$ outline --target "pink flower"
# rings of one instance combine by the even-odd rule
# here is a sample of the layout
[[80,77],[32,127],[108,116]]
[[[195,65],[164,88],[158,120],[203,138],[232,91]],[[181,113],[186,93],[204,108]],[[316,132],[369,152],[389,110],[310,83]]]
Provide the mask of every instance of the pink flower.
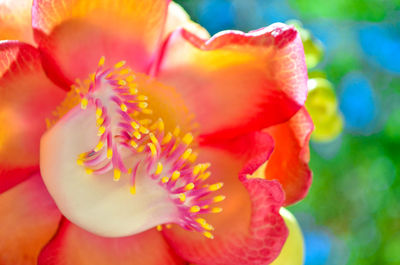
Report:
[[[34,0],[32,7],[22,1],[0,5],[0,37],[20,39],[18,41],[0,41],[0,263],[5,265],[26,264],[52,265],[115,264],[184,264],[188,261],[197,264],[268,264],[278,256],[289,233],[279,212],[281,207],[297,202],[305,196],[311,181],[311,173],[308,167],[308,141],[313,125],[303,105],[307,94],[307,75],[301,39],[295,29],[283,24],[277,24],[245,34],[237,31],[222,32],[210,38],[205,30],[191,21],[180,7],[165,0]],[[31,28],[26,25],[32,8],[33,42]],[[10,23],[10,17],[19,18]]]

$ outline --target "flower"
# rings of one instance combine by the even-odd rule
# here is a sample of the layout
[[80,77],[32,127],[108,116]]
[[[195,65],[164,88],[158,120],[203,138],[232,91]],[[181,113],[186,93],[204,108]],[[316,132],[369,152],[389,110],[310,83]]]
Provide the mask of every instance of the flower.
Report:
[[[295,222],[285,214],[279,215],[281,207],[297,202],[305,196],[311,181],[311,173],[308,167],[308,141],[313,125],[303,105],[307,94],[307,74],[301,41],[296,30],[283,24],[276,24],[247,34],[236,31],[221,32],[210,39],[205,30],[191,21],[180,7],[165,0],[146,1],[34,0],[32,6],[32,26],[35,46],[28,45],[31,30],[25,21],[8,28],[5,36],[17,36],[20,41],[0,41],[0,121],[2,125],[0,132],[0,192],[0,260],[2,264],[166,264],[183,264],[187,261],[197,264],[267,264],[277,258],[289,234],[282,215],[291,228]],[[9,4],[0,17],[17,11],[18,5]]]

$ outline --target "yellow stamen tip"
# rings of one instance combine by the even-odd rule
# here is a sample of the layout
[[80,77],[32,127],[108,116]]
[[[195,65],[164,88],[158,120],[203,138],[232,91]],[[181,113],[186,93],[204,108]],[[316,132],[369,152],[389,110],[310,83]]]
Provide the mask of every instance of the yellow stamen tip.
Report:
[[192,153],[191,153],[188,159],[191,163],[194,163],[196,160],[198,156],[199,155],[195,152],[194,152]]
[[190,209],[190,212],[195,213],[200,211],[200,207],[196,205],[194,207],[193,205]]
[[186,149],[184,153],[183,153],[181,157],[183,160],[187,160],[191,154],[192,153],[192,149],[191,148],[187,148],[189,149]]
[[168,132],[163,139],[162,144],[165,144],[171,141],[172,137],[172,134],[169,132]]
[[139,130],[140,132],[144,134],[148,134],[150,132],[146,127],[142,126],[141,126]]
[[106,130],[107,129],[103,126],[102,125],[99,129],[98,134],[96,135],[100,136],[104,134]]
[[209,190],[212,191],[216,191],[223,187],[223,183],[221,182],[217,183],[216,183],[209,186]]
[[137,148],[138,146],[138,145],[134,140],[130,140],[130,144],[133,148]]
[[120,68],[125,65],[126,62],[125,61],[121,61],[117,63],[114,65],[114,68],[118,69],[119,68]]
[[219,196],[215,196],[213,199],[213,200],[215,203],[220,202],[224,200],[225,200],[226,197],[223,195],[217,195]]
[[138,105],[139,108],[144,109],[148,107],[148,103],[146,102],[139,102]]
[[176,138],[177,137],[179,136],[181,130],[179,126],[178,126],[174,129],[173,134]]
[[152,142],[156,145],[158,144],[158,140],[157,139],[153,133],[150,133],[149,136]]
[[121,110],[125,112],[129,109],[127,107],[123,102],[120,106]]
[[216,208],[212,208],[211,211],[213,213],[218,213],[222,212],[223,209],[219,207],[214,207]]
[[139,131],[134,131],[133,134],[134,137],[139,140],[140,138],[141,140],[141,133],[140,135]]
[[193,139],[193,135],[190,133],[186,133],[188,134],[185,134],[182,140],[186,145],[190,145],[192,143]]
[[86,109],[88,104],[88,99],[87,98],[83,98],[81,101],[81,109]]
[[210,239],[214,239],[214,238],[213,234],[208,231],[204,231],[203,234],[204,236]]
[[178,196],[181,202],[184,202],[186,199],[186,195],[184,193],[180,193]]
[[98,64],[99,67],[103,66],[105,63],[105,58],[106,57],[102,56],[99,61]]
[[172,180],[175,181],[179,178],[181,173],[180,172],[176,170],[177,171],[174,171],[171,177]]
[[148,100],[148,97],[144,95],[138,95],[137,98],[137,100],[141,101],[145,101]]
[[119,181],[121,176],[121,171],[118,169],[114,169],[114,175],[113,180],[115,181]]
[[162,225],[157,225],[156,229],[158,230],[156,231],[162,231]]
[[112,149],[108,149],[107,152],[107,158],[110,159],[112,158],[113,154],[113,153]]
[[93,173],[93,169],[89,168],[87,168],[86,167],[85,172],[90,175]]
[[167,183],[169,180],[169,178],[165,176],[165,178],[164,176],[161,180],[162,183]]
[[117,84],[118,82],[118,85],[123,86],[127,85],[127,82],[125,80],[121,79],[122,80],[118,80]]
[[157,154],[157,150],[154,144],[152,143],[148,143],[148,146],[151,152],[152,156],[155,156]]
[[130,192],[133,196],[136,192],[136,187],[135,186],[131,186],[130,188]]
[[102,115],[102,108],[97,108],[96,111],[96,118],[99,119]]
[[81,158],[77,159],[77,164],[81,166],[85,165],[84,164],[84,163],[83,159],[79,159]]
[[[134,81],[135,77],[132,75],[131,75],[127,77],[126,80],[126,81],[130,82]],[[135,85],[134,83],[133,85]]]
[[155,173],[157,175],[161,174],[163,167],[162,163],[160,161],[159,163],[158,161],[157,166]]
[[94,149],[95,152],[97,152],[101,150],[103,148],[104,144],[102,141],[99,141],[99,142]]
[[125,75],[130,73],[131,69],[127,68],[123,69],[118,73],[121,75]]
[[158,128],[160,131],[164,131],[165,127],[164,123],[162,119],[159,119],[158,122]]
[[135,128],[133,129],[138,130],[140,127],[140,125],[134,121],[132,121],[131,124],[132,128]]
[[194,183],[190,183],[186,185],[184,189],[187,191],[191,190],[195,187]]

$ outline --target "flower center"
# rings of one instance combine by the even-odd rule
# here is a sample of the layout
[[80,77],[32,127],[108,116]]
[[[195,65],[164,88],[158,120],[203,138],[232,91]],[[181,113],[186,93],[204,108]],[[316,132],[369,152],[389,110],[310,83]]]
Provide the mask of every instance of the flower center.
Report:
[[[223,183],[205,184],[205,180],[210,177],[209,163],[196,163],[195,138],[191,132],[186,132],[171,121],[180,120],[172,117],[174,105],[179,105],[179,100],[168,102],[157,101],[153,94],[161,93],[172,94],[146,76],[134,73],[121,62],[110,68],[104,67],[104,58],[101,58],[96,72],[83,82],[77,81],[67,98],[55,112],[58,121],[47,121],[50,128],[41,139],[41,172],[45,183],[61,212],[70,220],[85,229],[101,236],[116,237],[135,234],[156,226],[159,230],[162,224],[176,223],[187,229],[200,232],[209,238],[213,237],[210,231],[214,229],[200,214],[222,212],[220,207],[209,206],[225,199],[224,195],[212,196],[212,192],[219,190]],[[151,103],[161,103],[153,110]],[[150,93],[146,95],[142,94],[142,90]],[[185,124],[184,128],[191,128]]]

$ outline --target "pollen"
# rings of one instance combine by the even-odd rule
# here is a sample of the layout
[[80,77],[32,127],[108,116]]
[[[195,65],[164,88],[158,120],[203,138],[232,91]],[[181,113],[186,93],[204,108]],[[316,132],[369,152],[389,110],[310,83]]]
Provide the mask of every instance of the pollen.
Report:
[[119,181],[121,177],[121,170],[119,169],[114,169],[114,175],[113,180],[115,181]]
[[158,161],[157,166],[155,173],[156,175],[160,175],[163,169],[163,166],[161,162],[159,162]]
[[126,62],[125,61],[121,61],[117,63],[114,65],[114,68],[118,69],[125,65]]
[[200,211],[200,207],[196,205],[194,207],[193,205],[190,209],[191,214],[192,213],[196,213]]
[[186,185],[185,188],[186,191],[192,190],[195,186],[194,183],[190,183]]
[[216,191],[220,189],[221,187],[222,189],[223,183],[221,182],[219,183],[213,184],[209,186],[209,190],[212,191]]

